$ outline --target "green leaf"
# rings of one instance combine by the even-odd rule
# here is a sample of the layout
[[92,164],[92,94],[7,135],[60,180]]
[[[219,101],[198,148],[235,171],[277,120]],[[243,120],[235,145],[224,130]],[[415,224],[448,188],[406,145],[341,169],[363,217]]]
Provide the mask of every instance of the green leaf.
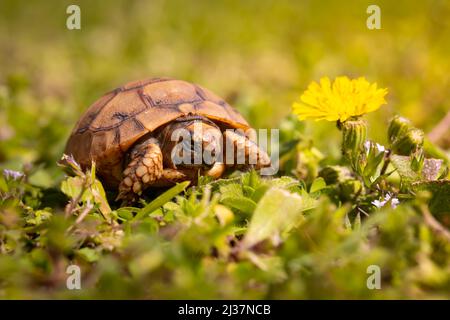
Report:
[[133,220],[138,220],[144,217],[165,204],[177,195],[182,192],[189,186],[190,182],[191,181],[187,181],[179,183],[159,196],[151,202],[148,204],[138,212]]
[[82,196],[80,200],[84,202],[88,201],[88,200],[99,205],[99,209],[104,218],[109,221],[111,214],[111,209],[107,200],[105,191],[100,181],[95,178],[95,175],[91,172],[91,178],[95,179],[90,185],[87,186],[86,176],[81,176],[69,177],[61,183],[61,191],[69,197],[75,200],[80,194],[83,190]]
[[228,198],[239,198],[244,197],[243,191],[242,189],[242,185],[241,185],[237,183],[231,183],[233,184],[229,184],[220,186],[221,199]]
[[270,188],[269,185],[265,184],[263,184],[257,188],[254,192],[251,197],[254,202],[259,202],[260,200],[269,189]]
[[321,190],[325,188],[326,188],[326,184],[325,180],[321,177],[317,177],[313,182],[310,188],[310,193],[313,193]]
[[[244,194],[242,185],[238,183],[232,183],[230,184],[220,186],[220,192],[221,194],[220,199],[220,203],[221,203],[231,208],[236,209],[242,212],[247,214],[251,214],[254,210],[257,204],[252,200],[246,197]],[[247,186],[247,193],[254,194],[254,189]]]
[[259,186],[261,180],[258,174],[255,170],[251,170],[251,171],[242,176],[242,183],[244,186],[248,186],[253,188],[254,189]]
[[106,220],[110,220],[111,209],[107,200],[105,191],[100,181],[99,180],[95,180],[92,184],[90,188],[90,191],[93,197],[94,202],[98,204],[99,204],[99,209],[102,214]]
[[138,224],[135,227],[134,231],[138,233],[152,234],[156,234],[159,230],[159,222],[154,219],[155,218],[150,217],[146,217],[146,218],[140,220]]
[[79,249],[76,253],[77,255],[86,261],[91,263],[96,261],[98,260],[100,256],[98,252],[96,250],[89,248],[86,247],[86,248]]
[[443,160],[437,159],[424,159],[422,170],[420,172],[416,172],[412,167],[411,157],[407,156],[391,155],[391,161],[393,165],[397,170],[399,174],[403,181],[412,183],[413,182],[417,182],[421,180],[431,181],[437,179],[440,173],[443,164]]
[[[83,180],[81,177],[75,176],[77,177],[69,177],[61,183],[61,191],[69,197],[72,198],[76,198],[81,193],[83,186]],[[84,193],[83,196],[81,200],[87,200]]]
[[255,190],[254,188],[244,185],[243,188],[243,192],[245,196],[247,196],[251,197],[253,194]]
[[291,229],[296,226],[304,220],[302,212],[315,207],[316,201],[307,195],[301,196],[295,193],[291,193],[285,190],[278,188],[271,188],[262,198],[258,204],[249,225],[247,234],[244,239],[244,246],[250,247],[264,240],[269,239],[276,241],[278,237],[285,235]]
[[299,186],[299,181],[292,177],[286,176],[281,176],[283,177],[273,179],[271,180],[270,181],[271,186],[278,187],[282,188],[287,189],[295,188]]
[[414,191],[427,190],[431,192],[432,196],[428,204],[432,214],[437,216],[446,214],[447,216],[450,215],[450,180],[439,180],[435,181],[429,181],[421,182],[413,184]]
[[229,197],[222,200],[221,199],[221,203],[227,206],[238,210],[243,212],[244,213],[249,214],[253,213],[256,207],[256,203],[252,200],[248,198],[242,197],[241,198],[235,197]]
[[418,173],[414,171],[411,167],[411,160],[409,156],[392,155],[391,158],[391,162],[404,182],[412,182],[420,180],[420,177]]
[[125,220],[132,220],[133,218],[133,212],[127,208],[125,207],[126,208],[121,208],[117,209],[117,215],[121,218]]

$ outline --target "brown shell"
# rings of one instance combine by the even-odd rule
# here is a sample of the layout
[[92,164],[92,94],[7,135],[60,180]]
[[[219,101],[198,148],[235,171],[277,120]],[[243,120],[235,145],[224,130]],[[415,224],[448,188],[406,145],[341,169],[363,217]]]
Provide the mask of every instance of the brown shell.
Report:
[[131,82],[106,94],[90,106],[75,126],[67,143],[65,153],[72,156],[85,168],[90,166],[92,160],[96,162],[98,174],[108,186],[116,186],[122,178],[123,160],[127,151],[140,137],[181,116],[191,114],[204,116],[219,124],[232,128],[248,129],[249,125],[239,113],[223,100],[208,90],[200,86],[183,81],[164,78],[155,78],[142,81]]

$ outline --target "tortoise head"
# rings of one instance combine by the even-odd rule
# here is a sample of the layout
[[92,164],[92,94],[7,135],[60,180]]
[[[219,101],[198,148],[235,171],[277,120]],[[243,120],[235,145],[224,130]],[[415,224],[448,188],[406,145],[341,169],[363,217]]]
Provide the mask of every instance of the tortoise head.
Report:
[[160,136],[161,146],[166,166],[174,168],[186,168],[194,170],[201,169],[211,169],[217,162],[222,151],[223,140],[221,131],[218,126],[208,119],[200,116],[187,116],[178,119],[168,124],[162,131]]

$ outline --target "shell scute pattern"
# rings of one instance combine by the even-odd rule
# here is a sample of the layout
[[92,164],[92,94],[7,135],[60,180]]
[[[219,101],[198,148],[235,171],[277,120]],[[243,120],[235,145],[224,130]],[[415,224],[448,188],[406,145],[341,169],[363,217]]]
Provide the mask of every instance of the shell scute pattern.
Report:
[[184,115],[193,114],[201,115],[232,128],[248,129],[249,125],[242,116],[222,99],[207,89],[185,81],[162,78],[156,78],[132,82],[109,92],[92,104],[76,125],[68,141],[65,153],[73,155],[83,168],[89,167],[92,161],[96,162],[99,176],[103,178],[107,184],[113,186],[118,184],[122,177],[122,171],[123,161],[127,152],[139,138]]

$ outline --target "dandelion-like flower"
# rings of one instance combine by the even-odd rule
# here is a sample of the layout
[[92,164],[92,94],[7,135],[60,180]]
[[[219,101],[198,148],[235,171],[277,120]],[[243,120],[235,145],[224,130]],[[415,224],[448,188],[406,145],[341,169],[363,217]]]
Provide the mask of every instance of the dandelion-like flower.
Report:
[[381,105],[386,104],[385,97],[387,93],[387,89],[378,89],[376,83],[371,84],[363,77],[355,79],[350,79],[345,76],[335,78],[333,84],[328,77],[321,78],[319,83],[313,82],[309,85],[307,89],[302,95],[299,102],[294,102],[293,106],[293,113],[297,115],[300,120],[310,119],[334,121],[338,120],[342,122],[350,118],[359,116],[377,110]]

